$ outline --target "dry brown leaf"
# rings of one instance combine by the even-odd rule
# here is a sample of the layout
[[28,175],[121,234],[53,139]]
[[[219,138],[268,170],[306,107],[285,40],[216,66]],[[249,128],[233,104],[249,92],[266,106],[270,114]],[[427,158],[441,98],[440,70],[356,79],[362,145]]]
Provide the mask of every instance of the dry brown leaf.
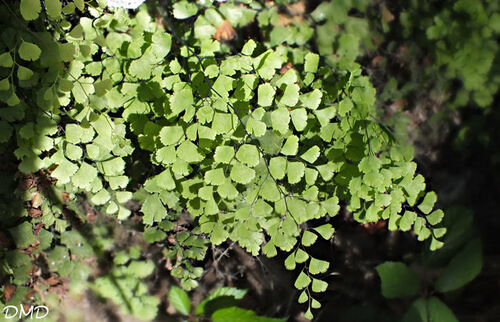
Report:
[[12,284],[8,283],[6,283],[4,287],[4,291],[3,293],[5,302],[8,302],[14,295],[16,291],[16,286]]
[[407,102],[403,99],[397,99],[390,107],[390,109],[393,111],[398,111],[402,110],[405,105],[406,107]]
[[23,190],[27,190],[31,188],[32,187],[36,186],[36,179],[33,175],[29,174],[31,175],[22,175],[19,181],[19,188]]
[[289,62],[283,66],[280,71],[280,74],[284,74],[289,70],[292,68],[293,68],[293,66],[291,62]]
[[384,3],[382,6],[382,15],[385,22],[388,23],[394,20],[395,18],[395,17],[385,5]]
[[34,208],[30,208],[27,210],[30,217],[35,218],[40,218],[42,215],[42,210]]
[[387,222],[382,220],[377,222],[372,222],[364,224],[363,227],[367,230],[369,234],[372,234],[384,229],[387,223]]
[[220,42],[223,41],[227,41],[231,40],[236,36],[236,32],[234,28],[232,26],[227,19],[223,21],[223,23],[216,28],[216,32],[214,36],[214,39]]
[[68,203],[70,200],[70,195],[68,193],[64,192],[60,194],[62,195],[61,196],[64,202],[64,203]]
[[287,26],[291,24],[294,20],[291,16],[284,14],[278,14],[278,20],[276,24],[280,26],[286,27]]
[[304,14],[306,9],[306,6],[304,1],[301,1],[294,3],[287,6],[287,9],[290,14],[295,16]]
[[376,67],[377,66],[382,62],[383,58],[382,56],[376,56],[372,59],[371,63],[373,67]]

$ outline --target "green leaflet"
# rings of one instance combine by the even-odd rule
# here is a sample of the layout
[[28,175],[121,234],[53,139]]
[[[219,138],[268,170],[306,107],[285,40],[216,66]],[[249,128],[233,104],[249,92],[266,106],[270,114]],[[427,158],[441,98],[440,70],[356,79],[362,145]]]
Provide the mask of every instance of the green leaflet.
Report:
[[[204,269],[193,264],[203,261],[208,245],[220,245],[229,239],[255,256],[261,252],[269,257],[277,256],[278,249],[289,253],[285,261],[285,268],[301,270],[294,285],[302,291],[298,301],[309,304],[306,316],[312,318],[312,309],[322,306],[311,294],[326,291],[328,283],[317,277],[328,271],[330,261],[311,257],[308,246],[332,238],[335,230],[327,221],[345,207],[360,224],[387,218],[390,230],[414,231],[420,240],[431,238],[431,249],[443,246],[439,238],[447,231],[440,227],[427,228],[441,223],[444,213],[435,207],[436,195],[426,191],[423,176],[416,175],[412,149],[397,148],[389,134],[370,118],[375,114],[375,91],[354,61],[359,45],[349,34],[336,36],[327,44],[318,41],[319,54],[308,51],[310,37],[326,28],[322,23],[313,29],[306,25],[274,26],[278,11],[256,4],[236,5],[232,3],[218,4],[216,11],[211,5],[177,0],[168,11],[174,17],[175,30],[186,34],[173,35],[154,20],[143,5],[133,14],[124,10],[103,10],[104,3],[87,8],[82,0],[62,4],[60,0],[46,0],[44,6],[43,21],[29,23],[38,37],[23,34],[19,42],[13,41],[7,21],[0,22],[3,29],[0,65],[6,72],[0,81],[0,98],[6,107],[0,114],[0,141],[14,144],[20,172],[30,173],[45,169],[57,181],[54,186],[69,194],[68,207],[84,194],[99,211],[127,224],[130,216],[141,219],[144,230],[140,235],[146,243],[165,243],[164,254],[173,264],[171,273],[185,290],[194,288]],[[112,272],[92,282],[97,294],[118,304],[125,313],[152,320],[157,313],[158,299],[148,295],[147,285],[140,280],[154,272],[154,263],[139,260],[145,255],[133,248],[121,253],[110,251],[114,257]],[[39,236],[42,251],[47,251],[50,271],[65,276],[76,274],[80,259],[91,253],[89,246],[78,246],[82,239],[61,217],[61,210],[38,198],[45,230],[34,238],[34,218],[11,229],[19,235],[16,247],[30,247]],[[238,53],[239,40],[232,43],[229,25],[238,30],[253,21],[263,28],[263,41],[248,40]],[[190,301],[185,292],[172,288],[167,298],[182,315],[191,314]],[[21,0],[20,11],[26,22],[38,19],[43,7],[39,1]],[[331,3],[321,4],[312,14],[317,21],[332,20]],[[96,241],[98,249],[108,249],[112,241],[107,230]],[[53,231],[61,235],[61,241],[42,236]],[[180,214],[190,217],[187,225],[177,223]],[[231,315],[227,311],[211,317],[222,319]],[[448,281],[440,281],[441,287],[451,289]],[[194,26],[191,34],[180,25]],[[338,59],[333,56],[332,48],[338,48]],[[345,30],[362,28],[346,24]],[[235,311],[251,318],[257,317],[242,311]],[[76,8],[85,14],[74,16]],[[409,205],[416,211],[402,211]],[[132,309],[125,304],[133,299]]]
[[34,61],[39,59],[41,53],[41,49],[36,45],[28,42],[23,41],[20,46],[18,50],[19,55],[23,60],[30,61]]
[[37,19],[39,14],[41,11],[41,5],[40,1],[34,0],[22,0],[20,3],[20,9],[22,17],[26,20],[33,20]]
[[387,298],[395,298],[412,296],[418,292],[420,288],[420,282],[416,274],[407,267],[404,263],[398,262],[386,262],[377,266],[376,269],[381,279],[382,294]]
[[247,144],[245,144],[240,147],[236,153],[236,158],[243,163],[251,167],[255,167],[259,162],[260,156],[259,152],[256,146]]

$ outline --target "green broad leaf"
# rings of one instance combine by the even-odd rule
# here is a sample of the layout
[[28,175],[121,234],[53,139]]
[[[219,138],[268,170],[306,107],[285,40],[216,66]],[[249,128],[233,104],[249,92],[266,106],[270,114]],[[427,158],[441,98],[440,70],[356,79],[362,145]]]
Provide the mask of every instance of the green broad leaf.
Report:
[[[444,243],[433,237],[432,236],[430,247],[429,247],[431,251],[434,251],[443,247],[444,245]],[[435,228],[433,231],[435,232]],[[427,235],[426,239],[428,237]],[[430,236],[430,233],[429,234]]]
[[325,273],[328,270],[329,266],[329,262],[311,257],[311,259],[309,265],[309,272],[314,275],[321,273]]
[[432,210],[434,208],[434,204],[435,204],[437,200],[437,196],[435,192],[433,191],[431,191],[426,194],[423,200],[419,206],[418,204],[418,208],[425,214],[429,214]]
[[294,270],[296,266],[295,256],[295,252],[292,252],[285,260],[284,264],[286,269],[289,270]]
[[233,159],[235,154],[234,149],[232,146],[217,146],[215,150],[214,159],[216,162],[228,164]]
[[20,5],[20,10],[21,14],[25,20],[29,21],[37,19],[42,8],[41,5],[40,0],[21,0]]
[[313,91],[305,94],[300,95],[299,99],[301,103],[301,105],[307,108],[312,110],[316,110],[319,106],[320,105],[323,94],[319,89],[314,89]]
[[171,170],[167,168],[167,169],[163,171],[159,174],[155,176],[151,177],[147,179],[144,185],[145,190],[151,193],[157,192],[158,193],[168,190],[172,190],[175,189],[176,185],[171,173]]
[[18,248],[23,249],[29,247],[30,245],[34,245],[37,240],[34,234],[32,225],[28,222],[23,222],[23,223],[15,227],[9,229],[9,232]]
[[74,44],[70,43],[61,43],[63,44],[59,44],[59,51],[61,58],[64,62],[70,62],[73,60],[76,53],[76,48]]
[[294,68],[290,68],[286,73],[279,77],[275,83],[276,86],[281,88],[283,84],[284,85],[293,84],[297,82],[297,72]]
[[61,233],[61,243],[67,247],[71,251],[72,255],[76,255],[79,259],[87,258],[93,255],[93,251],[91,247],[87,242],[85,238],[79,232],[75,230],[71,230],[69,231],[65,231]]
[[161,59],[165,57],[170,51],[172,42],[171,35],[165,32],[157,32],[153,34],[152,39],[152,50],[154,55],[159,59]]
[[261,121],[257,120],[253,118],[249,118],[246,124],[247,130],[251,133],[256,137],[261,137],[266,134],[267,127],[265,123]]
[[381,162],[377,157],[370,155],[369,156],[365,156],[360,162],[358,166],[359,170],[364,173],[367,173],[375,171],[378,172],[381,167]]
[[73,86],[73,82],[72,82],[69,80],[64,79],[60,79],[58,89],[63,92],[69,92],[72,90]]
[[321,303],[315,299],[311,298],[311,307],[315,309],[317,309],[321,308]]
[[255,177],[255,171],[252,169],[241,163],[237,163],[232,166],[232,168],[230,174],[231,179],[236,182],[242,184],[247,184],[251,182]]
[[90,200],[95,205],[103,205],[107,203],[110,199],[111,198],[109,192],[105,189],[101,189],[101,190],[92,196]]
[[295,198],[287,198],[288,207],[289,211],[297,223],[300,224],[304,222],[307,219],[306,214],[306,202],[302,200]]
[[328,283],[324,281],[314,278],[313,277],[312,284],[312,288],[313,292],[319,293],[321,292],[325,292],[328,286]]
[[265,83],[258,86],[258,105],[264,107],[271,106],[276,92],[272,85],[271,86],[269,83]]
[[399,227],[401,231],[408,231],[410,230],[412,225],[414,224],[417,217],[417,215],[415,212],[409,211],[405,211],[404,215],[401,218],[399,223]]
[[85,7],[85,3],[84,0],[75,0],[73,1],[76,7],[81,11],[83,11]]
[[298,303],[302,304],[308,301],[309,297],[305,289],[304,291],[302,291],[298,299]]
[[247,310],[234,306],[220,309],[216,311],[212,314],[211,319],[214,322],[283,322],[287,321],[287,318],[280,319],[278,318],[271,318],[262,316],[258,316],[253,310]]
[[409,179],[405,178],[401,184],[407,197],[407,200],[410,205],[411,206],[415,205],[416,201],[421,194],[425,191],[425,184],[423,176],[419,174],[412,179],[408,178]]
[[319,55],[318,55],[314,53],[309,53],[305,55],[304,71],[307,72],[316,73],[318,69],[319,61]]
[[9,52],[5,52],[5,53],[0,54],[0,66],[3,67],[9,68],[12,67],[13,63],[12,57],[10,53]]
[[125,161],[121,158],[117,157],[105,161],[99,162],[97,163],[97,167],[99,171],[103,174],[107,176],[118,176],[122,174],[125,166]]
[[[299,98],[299,93],[300,87],[296,84],[291,84],[287,85],[282,96],[279,102],[287,106],[292,107],[296,106],[297,103]],[[288,121],[287,123],[287,128],[288,126]]]
[[309,255],[306,252],[299,248],[295,253],[295,262],[300,264],[305,262],[309,259]]
[[269,169],[270,173],[274,178],[279,180],[284,178],[284,177],[286,173],[287,162],[286,158],[282,157],[274,157],[270,159],[269,164]]
[[156,194],[152,194],[147,197],[144,202],[141,208],[141,212],[144,214],[143,219],[143,223],[150,226],[155,222],[160,222],[167,216],[167,212],[165,208],[161,202],[159,196]]
[[7,105],[11,107],[13,106],[17,106],[20,102],[19,97],[15,94],[17,93],[13,92],[12,93],[8,100],[7,101]]
[[376,267],[377,273],[379,274],[381,281],[381,288],[383,296],[390,299],[396,298],[409,297],[418,293],[420,289],[420,281],[414,272],[403,263],[399,262],[392,262],[388,261],[381,264]]
[[34,129],[33,123],[31,122],[25,124],[20,128],[19,133],[20,136],[25,139],[29,139],[33,138],[35,134]]
[[2,120],[0,120],[0,143],[3,143],[8,142],[8,141],[12,135],[13,129],[11,125],[7,122]]
[[301,158],[311,164],[315,162],[319,156],[320,154],[320,148],[317,146],[313,146],[300,156]]
[[58,0],[45,0],[45,4],[47,12],[50,18],[55,19],[59,19],[61,16],[62,7],[62,3]]
[[192,142],[187,140],[180,144],[176,151],[179,158],[189,163],[196,163],[201,162],[204,158],[204,156],[198,152],[198,147]]
[[260,158],[260,154],[256,146],[254,145],[249,144],[245,144],[240,147],[236,153],[236,158],[243,163],[250,167],[255,167],[259,162]]
[[[146,51],[144,55],[138,59],[134,60],[131,62],[128,70],[131,75],[139,79],[146,80],[151,77],[151,73],[153,69],[153,60],[155,60],[154,54],[150,51]],[[175,111],[178,115],[181,111]]]
[[228,180],[226,180],[226,182],[220,185],[217,189],[217,191],[221,197],[225,199],[232,200],[236,199],[237,198],[239,193],[235,186]]
[[257,46],[254,40],[252,39],[251,39],[246,42],[241,51],[242,54],[248,56],[252,55],[252,54]]
[[19,80],[29,80],[33,75],[33,71],[23,66],[18,66],[17,72],[17,76]]
[[299,183],[304,175],[305,167],[305,165],[301,162],[288,162],[287,167],[287,175],[288,181],[290,184],[294,184]]
[[173,6],[173,14],[176,19],[185,19],[190,17],[196,14],[198,10],[196,4],[194,3],[189,2],[185,0],[180,0],[182,1],[175,2]]
[[94,79],[90,77],[80,77],[77,82],[76,81],[72,90],[72,93],[76,102],[83,104],[88,102],[89,99],[91,94],[93,94],[95,90],[93,85]]
[[216,225],[212,232],[211,231],[210,241],[215,245],[219,245],[226,241],[229,236],[229,234],[226,230],[225,231],[221,225]]
[[281,197],[281,193],[276,184],[272,178],[267,178],[263,183],[260,189],[259,195],[263,197],[266,200],[274,202],[278,201]]
[[289,111],[285,108],[278,108],[271,113],[271,120],[272,126],[274,130],[279,132],[282,134],[286,134],[289,130],[290,115]]
[[150,276],[153,272],[155,268],[155,267],[154,263],[150,260],[146,260],[148,261],[133,261],[128,265],[127,270],[127,274],[137,279],[144,278]]
[[469,241],[464,248],[464,249],[455,255],[436,281],[435,284],[435,289],[440,292],[449,292],[460,288],[464,286],[474,279],[481,272],[483,265],[483,259],[481,241],[477,238]]
[[322,202],[321,205],[325,208],[329,215],[333,217],[334,216],[338,213],[340,209],[339,200],[337,196],[334,196]]
[[83,154],[83,153],[82,149],[79,146],[69,143],[66,145],[65,154],[70,160],[75,161],[80,160]]
[[314,316],[312,313],[311,308],[308,308],[304,315],[305,318],[309,320],[313,320]]
[[303,271],[302,271],[297,278],[294,284],[295,288],[299,289],[299,290],[303,289],[308,286],[311,282],[311,278]]
[[182,289],[175,286],[172,286],[168,292],[168,301],[173,305],[177,312],[178,312],[183,315],[189,315],[191,312],[191,303],[188,294],[183,290]]
[[436,297],[431,297],[427,299],[421,297],[414,301],[404,316],[402,320],[404,322],[457,322],[459,321],[455,316],[449,307]]
[[440,223],[444,217],[444,212],[440,209],[434,211],[433,212],[426,216],[426,220],[432,225],[436,225]]
[[247,292],[247,290],[230,287],[221,287],[210,293],[195,309],[195,314],[199,316],[210,316],[214,312],[220,309],[237,305],[239,300],[243,298]]
[[180,126],[164,126],[161,130],[159,134],[160,140],[162,144],[166,145],[170,145],[177,144],[184,136],[184,129]]
[[6,78],[1,80],[0,81],[0,91],[6,91],[10,89],[10,83],[8,78]]
[[262,252],[267,258],[271,258],[276,256],[277,254],[277,250],[275,244],[270,241],[269,240],[262,248]]
[[231,114],[227,113],[215,113],[213,118],[212,125],[212,129],[216,131],[217,134],[225,134],[229,132],[233,129],[233,119]]
[[81,24],[77,24],[67,35],[67,39],[70,40],[82,40],[83,36],[83,28]]
[[152,227],[149,227],[144,230],[142,237],[145,242],[150,243],[158,242],[164,240],[166,237],[166,233],[156,228]]
[[218,168],[216,169],[210,170],[206,172],[204,177],[205,183],[212,185],[217,186],[224,184],[226,182],[226,178],[224,174],[224,172],[222,168]]
[[71,178],[72,183],[77,187],[85,190],[89,190],[91,182],[97,177],[97,169],[90,165],[84,162],[83,162],[80,167],[79,169]]
[[316,242],[317,238],[317,235],[309,231],[305,230],[303,233],[301,240],[302,245],[308,247],[312,245]]
[[174,91],[174,93],[170,98],[170,106],[175,116],[176,115],[177,115],[183,111],[187,110],[189,108],[194,104],[194,100],[192,90],[189,86],[178,91]]
[[35,61],[39,59],[41,53],[41,49],[36,45],[35,44],[24,41],[23,41],[20,46],[18,50],[19,55],[23,60],[30,61]]
[[339,103],[338,110],[339,115],[344,116],[352,110],[354,106],[350,98],[346,97],[348,98],[345,98]]
[[70,179],[78,170],[79,169],[77,165],[73,163],[68,161],[67,159],[63,157],[60,161],[57,162],[58,166],[57,167],[51,174],[51,176],[57,179],[58,179],[58,184],[64,184],[69,183]]
[[[66,15],[70,15],[74,13],[76,8],[76,6],[74,2],[70,2],[62,8],[62,13],[64,13]],[[82,0],[78,0],[76,1],[80,1],[84,2]],[[83,12],[83,9],[82,10]]]
[[292,122],[294,126],[297,131],[303,131],[307,124],[307,118],[308,118],[306,110],[303,108],[297,108],[299,109],[295,109],[290,112]]
[[299,139],[297,136],[293,135],[287,138],[280,152],[285,155],[289,156],[293,156],[297,154],[298,150],[298,145]]
[[110,79],[106,79],[104,80],[95,82],[93,85],[94,85],[95,95],[99,96],[103,96],[110,91],[113,87],[113,81]]

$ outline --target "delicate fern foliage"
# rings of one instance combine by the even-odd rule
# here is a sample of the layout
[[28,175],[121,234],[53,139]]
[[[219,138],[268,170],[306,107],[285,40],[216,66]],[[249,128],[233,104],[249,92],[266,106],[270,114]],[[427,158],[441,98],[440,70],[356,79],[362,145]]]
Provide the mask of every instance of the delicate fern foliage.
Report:
[[[0,122],[3,142],[15,142],[20,171],[28,174],[47,168],[58,189],[67,192],[70,200],[84,193],[93,205],[120,221],[127,221],[132,212],[127,205],[131,200],[139,201],[145,242],[165,242],[167,232],[175,234],[175,241],[165,247],[165,255],[172,259],[172,275],[179,278],[185,289],[196,287],[203,270],[195,263],[204,258],[208,243],[217,246],[231,239],[253,255],[277,256],[278,250],[290,253],[285,262],[286,269],[301,271],[293,285],[302,292],[298,301],[308,303],[307,317],[312,318],[312,309],[321,307],[314,294],[326,291],[328,285],[324,278],[330,268],[330,262],[309,255],[308,250],[318,239],[331,239],[335,231],[329,220],[344,206],[360,224],[388,220],[390,230],[414,231],[420,241],[431,237],[431,249],[437,249],[445,229],[436,227],[444,216],[441,210],[434,210],[435,192],[426,193],[424,178],[416,173],[412,150],[395,144],[388,133],[374,119],[375,91],[357,63],[347,64],[349,69],[329,67],[318,54],[301,47],[250,40],[236,49],[214,39],[215,25],[227,19],[233,26],[243,26],[273,10],[252,2],[247,7],[225,2],[215,11],[211,5],[204,7],[183,0],[167,7],[163,17],[167,30],[151,18],[143,4],[133,15],[122,9],[105,9],[104,4],[85,8],[83,2],[70,2],[63,7],[58,0],[44,1],[43,11],[38,1],[22,0],[19,10],[26,23],[18,19],[14,27],[7,17],[15,9],[2,10],[2,41],[0,45],[0,101]],[[116,287],[128,290],[127,299],[141,302],[133,313],[140,316],[158,302],[146,295],[143,284],[134,290],[132,280],[144,278],[152,272],[151,263],[123,253],[124,258],[114,257],[119,268],[112,278],[104,277],[95,281],[94,289],[104,297],[117,300]],[[42,224],[46,232],[59,231],[63,234],[56,243],[66,245],[73,254],[76,249],[63,240],[66,232],[60,210],[45,203],[42,216],[14,229],[30,231],[32,225]],[[189,214],[190,228],[180,232],[177,223],[183,212]],[[34,243],[38,236],[18,242],[21,248]],[[48,31],[31,32],[32,25],[47,25]],[[65,247],[57,246],[49,252],[69,252]],[[79,18],[71,14],[76,10],[86,13]]]

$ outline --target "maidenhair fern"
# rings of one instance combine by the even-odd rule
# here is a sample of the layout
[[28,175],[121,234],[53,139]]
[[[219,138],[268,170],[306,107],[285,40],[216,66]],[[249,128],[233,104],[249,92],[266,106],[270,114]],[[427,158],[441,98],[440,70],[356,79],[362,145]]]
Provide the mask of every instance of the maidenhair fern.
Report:
[[[204,258],[208,244],[219,245],[228,240],[236,242],[252,255],[276,256],[279,250],[289,254],[284,264],[287,269],[300,272],[294,284],[301,292],[299,302],[308,304],[306,317],[312,318],[311,309],[321,307],[315,296],[328,288],[323,276],[332,268],[329,262],[312,256],[307,250],[319,239],[330,240],[335,232],[329,220],[345,207],[360,224],[388,220],[390,230],[414,231],[419,240],[431,239],[430,247],[434,250],[443,244],[438,240],[446,231],[437,227],[444,213],[434,209],[437,194],[426,191],[425,179],[417,173],[412,149],[396,145],[390,134],[375,120],[375,91],[358,64],[327,65],[322,57],[308,49],[276,41],[271,31],[271,42],[249,40],[237,48],[213,39],[216,23],[227,19],[234,26],[243,26],[256,18],[264,25],[265,15],[276,9],[249,1],[239,6],[229,1],[215,8],[182,0],[168,5],[162,17],[165,27],[152,18],[143,4],[135,13],[112,7],[128,7],[132,3],[110,2],[108,9],[101,0],[96,8],[79,1],[61,3],[56,0],[22,0],[19,7],[2,5],[0,55],[0,128],[2,142],[15,142],[20,172],[31,173],[46,169],[56,181],[55,190],[67,192],[71,201],[83,193],[93,205],[108,215],[124,222],[132,216],[128,201],[139,200],[145,242],[163,242],[184,211],[189,214],[194,228],[175,235],[175,242],[165,247],[165,255],[172,257],[172,275],[179,278],[185,289],[195,288],[203,270],[195,264]],[[127,299],[141,302],[134,314],[141,315],[158,302],[146,295],[144,284],[131,285],[151,272],[151,263],[127,257],[125,261],[115,258],[119,267],[113,276],[96,279],[93,288],[105,298],[117,299],[115,287],[128,290]],[[46,204],[42,216],[14,229],[25,230],[41,222],[45,232],[62,231],[61,237],[54,235],[57,246],[49,253],[75,251],[74,245],[63,241],[66,228],[60,209]],[[23,248],[41,236],[21,241],[16,246]],[[149,154],[149,159],[137,161],[134,154]],[[63,267],[49,266],[58,273]]]

